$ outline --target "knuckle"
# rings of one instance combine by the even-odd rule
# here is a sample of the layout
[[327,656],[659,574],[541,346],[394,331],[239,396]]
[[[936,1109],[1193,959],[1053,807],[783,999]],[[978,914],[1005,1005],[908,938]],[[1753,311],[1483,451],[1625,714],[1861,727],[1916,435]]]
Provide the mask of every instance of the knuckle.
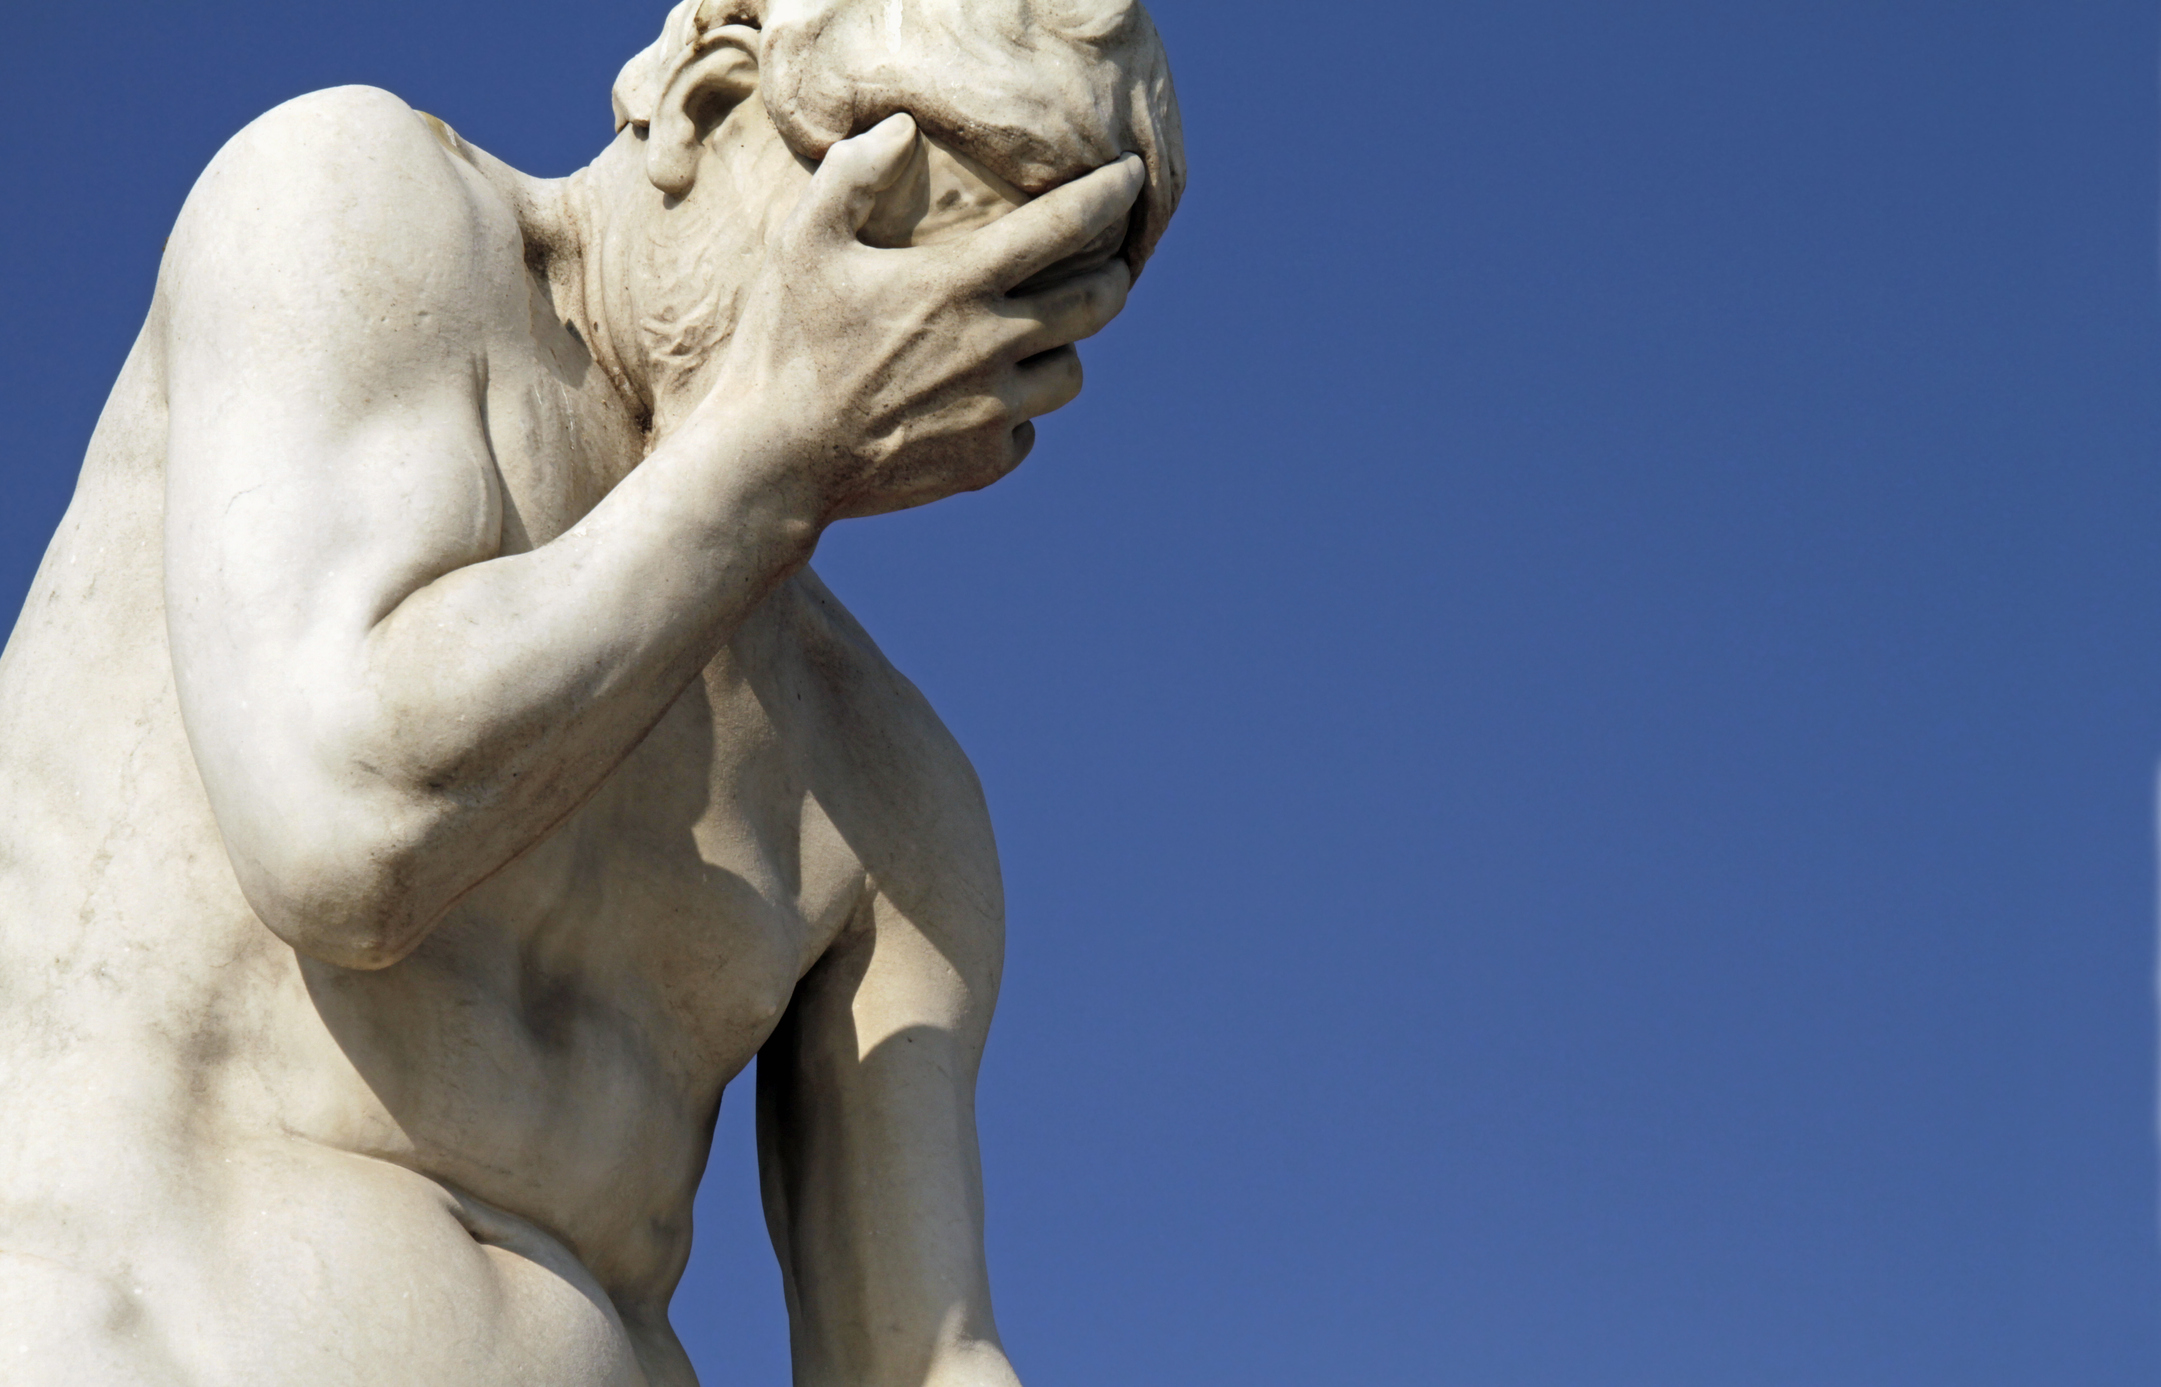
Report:
[[849,186],[861,180],[868,155],[856,139],[833,145],[820,167],[819,173],[826,176],[829,185]]

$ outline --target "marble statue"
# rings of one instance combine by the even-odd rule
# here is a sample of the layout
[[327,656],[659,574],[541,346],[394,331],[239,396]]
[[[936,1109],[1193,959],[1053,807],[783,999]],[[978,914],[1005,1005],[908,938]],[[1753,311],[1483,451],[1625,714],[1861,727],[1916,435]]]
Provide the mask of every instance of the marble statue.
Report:
[[973,1087],[1001,969],[1003,901],[990,824],[973,771],[934,713],[806,566],[825,526],[987,486],[1022,461],[1042,417],[1081,388],[1076,342],[1106,326],[1173,212],[1185,178],[1174,95],[1154,27],[1132,0],[686,0],[616,85],[614,142],[567,180],[521,175],[382,91],[350,87],[296,99],[245,128],[202,174],[171,235],[154,297],[0,669],[0,1382],[158,1387],[679,1387],[695,1378],[667,1318],[723,1088],[755,1055],[762,1192],[785,1291],[797,1384],[981,1387],[1013,1383],[986,1285]]

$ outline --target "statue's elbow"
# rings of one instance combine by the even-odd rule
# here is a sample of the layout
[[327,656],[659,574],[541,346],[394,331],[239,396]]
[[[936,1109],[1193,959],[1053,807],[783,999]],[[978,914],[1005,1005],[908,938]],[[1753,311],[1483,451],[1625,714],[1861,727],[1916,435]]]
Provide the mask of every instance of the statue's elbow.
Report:
[[400,921],[362,918],[310,922],[278,932],[298,953],[352,971],[382,971],[402,961],[416,949],[425,937],[426,930],[413,928]]
[[289,843],[274,863],[239,864],[243,894],[265,926],[298,953],[338,967],[362,971],[378,971],[398,963],[417,949],[444,909],[420,883],[419,854],[408,845],[379,841],[360,845],[347,841],[333,845],[309,846]]

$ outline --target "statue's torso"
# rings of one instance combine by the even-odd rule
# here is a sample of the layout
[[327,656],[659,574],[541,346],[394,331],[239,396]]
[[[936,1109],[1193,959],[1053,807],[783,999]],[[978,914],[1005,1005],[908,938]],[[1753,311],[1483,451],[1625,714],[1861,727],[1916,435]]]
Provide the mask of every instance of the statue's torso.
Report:
[[[867,759],[866,746],[920,744],[925,711],[808,574],[782,585],[592,799],[549,836],[460,902],[413,956],[379,973],[350,972],[299,957],[257,921],[237,888],[190,755],[175,699],[162,605],[163,385],[154,315],[101,422],[81,483],[0,667],[0,1066],[0,1251],[51,1260],[150,1305],[161,1322],[194,1324],[197,1349],[265,1356],[221,1366],[228,1380],[318,1380],[307,1335],[251,1341],[246,1325],[335,1311],[376,1337],[410,1335],[398,1381],[431,1381],[413,1355],[472,1353],[474,1367],[443,1359],[443,1381],[634,1382],[598,1360],[559,1379],[549,1365],[594,1349],[548,1345],[606,1310],[590,1292],[603,1289],[658,1381],[679,1361],[663,1312],[689,1246],[689,1210],[722,1086],[757,1052],[805,971],[864,903],[868,859],[883,873],[909,870],[879,811],[904,769]],[[489,350],[488,423],[504,487],[506,550],[544,543],[588,510],[638,446],[608,386],[546,312],[537,284],[532,325],[503,324]],[[440,1267],[440,1283],[409,1281],[413,1265]]]

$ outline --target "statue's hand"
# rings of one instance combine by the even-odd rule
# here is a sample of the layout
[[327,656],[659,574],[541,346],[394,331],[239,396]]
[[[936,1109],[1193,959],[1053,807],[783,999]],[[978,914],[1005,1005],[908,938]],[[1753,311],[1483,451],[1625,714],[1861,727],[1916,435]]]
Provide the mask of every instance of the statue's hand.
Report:
[[1067,404],[1080,390],[1083,372],[1073,343],[1099,331],[1123,308],[1131,273],[1122,259],[1023,295],[1008,292],[1042,270],[1084,250],[1126,216],[1145,181],[1142,160],[1131,155],[1039,197],[978,231],[939,244],[893,249],[866,247],[857,238],[879,194],[905,168],[917,134],[911,118],[899,114],[829,152],[755,279],[714,389],[700,410],[754,414],[761,456],[812,524],[902,509],[989,485],[1015,468],[1033,445],[1033,419]]

